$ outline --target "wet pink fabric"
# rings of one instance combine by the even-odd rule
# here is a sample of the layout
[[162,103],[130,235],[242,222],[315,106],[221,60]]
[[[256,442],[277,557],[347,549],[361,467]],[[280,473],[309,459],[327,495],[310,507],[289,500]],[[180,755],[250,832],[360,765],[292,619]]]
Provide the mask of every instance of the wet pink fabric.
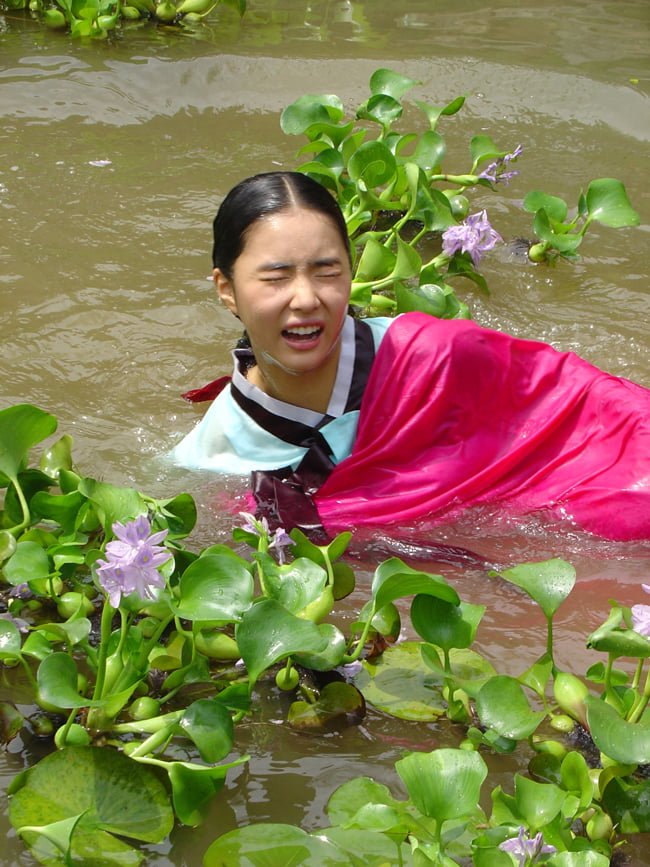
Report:
[[450,518],[464,507],[496,503],[510,514],[544,513],[574,522],[583,529],[606,538],[626,540],[650,538],[650,389],[605,373],[572,353],[561,353],[544,343],[516,338],[466,321],[439,320],[414,312],[397,318],[384,337],[364,396],[357,439],[351,456],[338,465],[314,497],[325,528],[332,533],[351,526],[402,524],[424,518]]

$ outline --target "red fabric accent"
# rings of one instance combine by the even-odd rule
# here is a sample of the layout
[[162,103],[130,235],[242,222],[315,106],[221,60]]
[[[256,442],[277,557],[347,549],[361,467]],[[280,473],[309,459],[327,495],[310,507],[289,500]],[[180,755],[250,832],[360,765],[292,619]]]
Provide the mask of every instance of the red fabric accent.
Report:
[[199,388],[193,389],[181,394],[181,397],[190,402],[200,402],[212,400],[217,397],[225,387],[229,385],[231,378],[230,376],[223,376]]
[[397,318],[383,338],[363,400],[357,439],[351,456],[336,467],[315,498],[325,528],[333,533],[351,526],[398,524],[424,518],[449,518],[466,506],[498,503],[504,510],[521,515],[540,510],[576,522],[580,527],[603,537],[622,540],[650,538],[650,390],[604,372],[571,353],[561,353],[543,343],[515,338],[465,321],[438,320],[416,312]]

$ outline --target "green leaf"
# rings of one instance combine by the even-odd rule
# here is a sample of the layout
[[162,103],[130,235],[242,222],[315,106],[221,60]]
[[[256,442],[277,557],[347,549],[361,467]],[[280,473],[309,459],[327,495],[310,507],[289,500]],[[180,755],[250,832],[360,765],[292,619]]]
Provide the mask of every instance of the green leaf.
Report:
[[18,659],[21,655],[21,636],[18,628],[12,621],[0,619],[0,660],[9,659]]
[[575,233],[556,232],[552,225],[548,214],[543,208],[536,212],[533,224],[533,230],[539,239],[546,242],[555,249],[561,253],[574,253],[582,242],[582,235]]
[[334,625],[329,623],[324,623],[319,626],[321,636],[326,638],[327,642],[325,649],[317,653],[295,652],[292,657],[295,663],[309,669],[317,671],[330,671],[342,663],[347,650],[345,635]]
[[377,611],[385,605],[398,599],[417,594],[426,594],[435,596],[453,604],[458,604],[460,600],[456,591],[445,580],[441,575],[432,574],[413,569],[405,564],[398,558],[390,558],[378,566],[374,574],[371,587],[372,596]]
[[268,554],[256,554],[256,558],[263,568],[264,582],[267,589],[267,595],[277,601],[293,614],[297,614],[318,597],[323,592],[328,580],[327,572],[311,559],[300,557],[287,564],[279,566]]
[[214,554],[208,554],[200,557],[188,566],[181,577],[179,584],[180,597],[173,609],[178,616],[191,621],[214,620],[232,622],[239,621],[244,613],[252,604],[254,589],[254,581],[243,560],[238,561],[229,556]]
[[519,814],[524,820],[533,835],[554,819],[560,811],[566,797],[566,792],[553,783],[539,783],[516,773],[515,778],[515,786],[514,803]]
[[386,277],[392,273],[395,266],[396,256],[392,251],[371,237],[366,243],[360,258],[359,258],[354,277],[355,281],[362,282],[378,280]]
[[3,569],[5,577],[9,583],[15,586],[40,579],[46,579],[51,571],[48,555],[38,543],[30,541],[22,541],[17,544],[15,552],[5,564]]
[[402,105],[399,101],[388,95],[382,94],[378,94],[371,97],[364,105],[359,107],[357,114],[357,118],[374,121],[382,125],[387,130],[393,122],[400,117],[403,111]]
[[597,221],[604,225],[615,228],[639,225],[640,221],[639,215],[631,206],[624,186],[620,181],[610,178],[602,178],[591,181],[586,194],[586,203],[589,219]]
[[232,748],[234,736],[234,730],[232,718],[224,704],[214,699],[199,699],[186,708],[178,723],[179,730],[196,745],[203,760],[210,763],[216,763],[226,756]]
[[51,520],[59,524],[64,533],[69,534],[74,533],[79,510],[86,501],[85,497],[77,491],[66,494],[53,495],[46,492],[37,492],[30,502],[30,507],[33,517]]
[[53,705],[63,708],[75,708],[101,705],[101,701],[93,701],[80,695],[77,686],[78,671],[75,662],[67,653],[55,652],[45,657],[40,664],[37,673],[37,681],[40,695],[43,700]]
[[352,180],[362,183],[367,190],[386,184],[395,176],[397,164],[394,156],[386,145],[378,141],[370,141],[362,144],[354,153],[348,162],[348,171]]
[[558,197],[547,194],[541,191],[531,191],[525,197],[523,201],[523,206],[525,210],[531,213],[535,213],[542,208],[547,214],[549,218],[555,221],[562,222],[566,219],[568,212],[568,207],[565,201]]
[[429,753],[412,753],[395,763],[396,770],[406,786],[410,798],[421,813],[434,819],[440,823],[452,819],[459,819],[475,814],[480,811],[479,803],[481,787],[487,776],[487,767],[478,752],[453,749],[439,749]]
[[304,133],[313,125],[319,123],[327,123],[340,120],[344,113],[342,102],[336,95],[304,95],[283,110],[280,119],[280,125],[283,132],[290,135],[296,135]]
[[562,784],[566,790],[571,792],[579,798],[579,809],[583,810],[590,806],[594,796],[594,785],[591,779],[587,763],[583,755],[575,750],[570,750],[562,761],[560,771]]
[[607,867],[611,863],[610,858],[594,850],[583,850],[585,851],[568,852],[570,851],[559,852],[551,857],[547,862],[548,867]]
[[230,763],[212,767],[202,766],[188,762],[161,762],[142,757],[137,760],[143,764],[154,764],[162,767],[167,773],[172,789],[172,797],[175,814],[182,823],[192,827],[201,823],[205,815],[208,805],[216,793],[223,787],[228,770],[249,760],[247,755]]
[[485,606],[461,602],[456,605],[435,597],[419,594],[413,599],[411,607],[411,619],[413,627],[423,639],[447,651],[453,648],[468,648],[473,643],[479,623],[485,611]]
[[442,116],[450,116],[458,112],[462,107],[465,101],[465,96],[459,96],[446,105],[441,107],[435,106],[431,106],[421,101],[414,102],[425,114],[428,120],[431,130],[434,130],[441,115]]
[[272,867],[272,865],[288,865],[311,864],[326,867],[349,867],[350,862],[345,852],[338,850],[333,844],[311,836],[301,829],[291,825],[266,823],[245,826],[222,835],[210,845],[203,858],[203,867],[222,867],[226,865],[249,865],[249,867]]
[[289,725],[293,728],[307,731],[329,727],[340,724],[349,725],[358,723],[365,716],[365,703],[361,693],[353,684],[337,681],[332,681],[324,686],[316,702],[309,702],[302,700],[294,701],[290,707],[288,715]]
[[461,306],[451,287],[445,285],[425,284],[418,287],[409,287],[402,285],[398,285],[395,291],[397,303],[397,313],[416,311],[426,313],[440,319],[449,319],[456,318]]
[[626,780],[614,777],[605,787],[602,798],[602,805],[623,834],[646,833],[650,832],[650,780],[646,779],[636,783],[630,783]]
[[108,536],[112,537],[112,523],[128,521],[148,512],[147,504],[139,493],[131,488],[115,486],[89,478],[84,478],[79,485],[78,490],[92,502],[96,508],[101,521]]
[[587,696],[585,701],[587,708],[587,719],[591,735],[598,749],[612,759],[629,764],[644,764],[650,762],[650,725],[646,722],[629,723],[620,716],[615,709],[605,702],[593,696]]
[[439,166],[445,156],[446,150],[446,145],[444,139],[439,133],[432,131],[426,131],[420,138],[412,156],[409,159],[425,171],[430,171]]
[[323,632],[317,625],[308,620],[303,620],[293,615],[274,599],[263,599],[246,611],[236,629],[236,640],[249,675],[250,690],[264,670],[282,659],[299,652],[320,653],[326,649],[328,642],[327,632]]
[[535,712],[530,707],[520,683],[514,678],[506,675],[499,675],[490,679],[483,685],[478,694],[476,704],[477,711],[482,723],[504,737],[519,740],[529,737],[537,728],[546,715],[543,711]]
[[576,573],[574,567],[566,561],[555,558],[546,561],[526,563],[506,570],[489,572],[490,577],[499,576],[524,590],[542,609],[546,617],[552,617],[573,589],[575,583]]
[[398,812],[405,812],[406,802],[396,800],[386,786],[368,777],[359,777],[350,780],[337,788],[330,797],[326,807],[327,814],[332,825],[348,825],[362,808],[369,804],[388,806]]
[[[72,855],[78,857],[78,863],[89,863],[78,853],[81,847],[85,856],[94,844],[93,858],[107,864],[117,863],[110,857],[115,843],[119,843],[119,848],[128,852],[130,847],[112,838],[112,834],[149,842],[160,842],[172,831],[173,813],[163,784],[152,771],[137,764],[112,748],[82,747],[67,747],[45,757],[24,775],[21,786],[10,799],[9,814],[13,827],[18,830],[25,826],[45,826],[83,814],[72,839]],[[121,863],[138,863],[132,860]]]
[[438,674],[422,668],[419,642],[403,642],[387,649],[377,660],[364,660],[362,670],[355,676],[355,683],[367,701],[379,710],[402,719],[425,721],[435,720],[444,712],[445,704],[441,693],[442,679]]
[[492,138],[486,135],[477,135],[472,138],[470,144],[470,151],[473,163],[475,165],[488,159],[493,160],[504,156],[508,152],[499,150],[496,146]]
[[370,80],[370,90],[373,95],[380,94],[386,94],[398,101],[409,90],[416,85],[421,84],[421,82],[409,78],[386,68],[379,68],[372,73]]
[[15,483],[18,474],[31,448],[55,432],[58,423],[54,416],[30,404],[18,404],[0,411],[0,472]]

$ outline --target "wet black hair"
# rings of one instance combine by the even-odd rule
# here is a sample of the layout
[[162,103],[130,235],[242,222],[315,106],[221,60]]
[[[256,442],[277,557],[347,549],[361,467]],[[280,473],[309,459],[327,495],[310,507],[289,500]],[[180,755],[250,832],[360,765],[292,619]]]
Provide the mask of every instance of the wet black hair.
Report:
[[350,250],[346,223],[337,202],[329,191],[319,183],[306,175],[298,172],[277,171],[255,175],[240,182],[228,193],[219,208],[213,224],[214,239],[213,252],[213,266],[220,269],[227,279],[231,279],[234,265],[245,245],[247,231],[260,218],[296,206],[323,214],[330,218],[338,231],[349,258]]

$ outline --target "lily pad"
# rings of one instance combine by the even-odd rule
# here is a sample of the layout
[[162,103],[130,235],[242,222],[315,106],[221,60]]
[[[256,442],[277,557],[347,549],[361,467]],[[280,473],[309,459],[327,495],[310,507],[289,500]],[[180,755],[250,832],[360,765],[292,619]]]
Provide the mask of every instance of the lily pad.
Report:
[[[125,843],[116,839],[113,834],[147,842],[160,842],[169,834],[173,825],[173,812],[164,786],[155,774],[112,749],[88,747],[68,747],[47,756],[21,777],[21,786],[11,797],[9,810],[10,822],[19,833],[27,826],[33,829],[44,828],[80,816],[78,823],[70,823],[70,847],[73,861],[86,864],[136,864],[141,857]],[[43,835],[33,830],[25,834],[31,843]],[[46,863],[64,864],[62,856]]]

